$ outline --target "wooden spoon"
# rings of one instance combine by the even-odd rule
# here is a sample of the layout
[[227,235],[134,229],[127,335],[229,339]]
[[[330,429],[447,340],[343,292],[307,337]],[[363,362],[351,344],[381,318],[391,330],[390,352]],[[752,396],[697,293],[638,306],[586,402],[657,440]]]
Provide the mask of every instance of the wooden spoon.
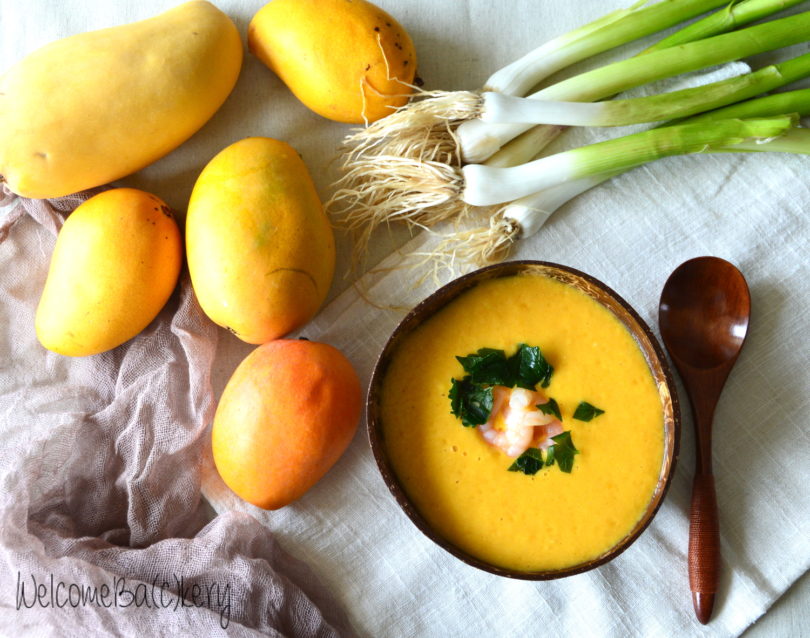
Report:
[[750,295],[745,279],[738,269],[727,261],[714,257],[699,257],[683,263],[670,276],[663,288],[659,309],[659,326],[664,343],[684,383],[691,402],[696,435],[696,465],[691,502],[688,558],[689,578],[695,612],[699,621],[705,625],[712,615],[720,567],[720,549],[718,515],[711,461],[711,434],[714,411],[724,384],[742,348],[748,329],[750,313]]

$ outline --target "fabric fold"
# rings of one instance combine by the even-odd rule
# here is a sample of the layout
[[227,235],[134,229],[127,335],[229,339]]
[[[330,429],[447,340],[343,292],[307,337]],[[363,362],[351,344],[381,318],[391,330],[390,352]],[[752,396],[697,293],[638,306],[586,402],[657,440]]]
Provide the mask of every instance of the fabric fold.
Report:
[[46,201],[17,198],[4,189],[2,202],[5,214],[0,224],[0,286],[5,302],[0,312],[7,338],[0,352],[0,427],[4,434],[0,457],[0,554],[5,561],[1,589],[16,596],[0,600],[0,626],[43,630],[49,635],[204,635],[339,636],[350,632],[344,616],[306,565],[286,555],[266,528],[248,513],[226,512],[214,518],[200,495],[201,472],[214,405],[210,376],[219,332],[198,307],[187,274],[159,316],[138,336],[111,351],[85,358],[67,358],[47,351],[36,342],[33,325],[34,308],[46,274],[52,245],[64,215],[93,193]]

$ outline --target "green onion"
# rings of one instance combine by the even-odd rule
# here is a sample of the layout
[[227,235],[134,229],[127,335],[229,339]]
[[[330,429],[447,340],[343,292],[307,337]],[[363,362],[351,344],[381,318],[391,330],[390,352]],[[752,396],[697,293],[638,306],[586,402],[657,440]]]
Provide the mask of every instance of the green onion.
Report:
[[810,129],[795,128],[788,131],[783,135],[766,143],[760,143],[747,141],[731,147],[715,149],[711,152],[780,152],[798,154],[810,154]]
[[810,75],[810,53],[782,63],[765,67],[757,71],[702,86],[646,97],[590,103],[584,102],[562,102],[522,98],[494,93],[483,94],[481,120],[492,122],[515,122],[577,126],[617,126],[667,120],[691,115],[751,98]]
[[[479,103],[478,94],[464,91],[446,92],[424,92],[404,108],[346,137],[344,144],[348,148],[343,165],[344,175],[335,185],[336,191],[327,204],[347,228],[359,234],[356,253],[361,254],[373,231],[379,224],[399,220],[420,227],[427,227],[460,214],[453,202],[452,189],[447,189],[443,180],[460,164],[457,139],[448,124],[466,119],[476,114],[469,111]],[[527,73],[526,88],[543,77],[586,57],[644,36],[725,4],[727,0],[663,0],[641,9],[642,1],[628,9],[614,12],[552,41],[491,78],[489,86],[508,91],[509,75]],[[526,134],[532,143],[548,142],[562,129]],[[407,193],[408,184],[422,183],[430,190],[424,196]],[[421,177],[425,171],[432,173],[426,181]],[[526,159],[530,159],[537,151],[530,149]],[[531,69],[531,59],[536,61],[537,69]],[[444,201],[447,206],[437,205],[437,201]]]
[[464,186],[462,196],[463,201],[474,206],[488,206],[511,201],[570,179],[577,179],[610,171],[625,170],[666,156],[703,152],[712,147],[725,147],[751,140],[766,140],[780,136],[795,124],[796,118],[788,115],[765,119],[731,119],[658,128],[578,148],[546,157],[518,166],[505,168],[471,164],[463,167]]
[[778,11],[789,8],[805,0],[733,0],[724,8],[706,17],[687,26],[645,50],[642,54],[664,49],[709,37],[736,29],[744,25],[769,16]]
[[789,113],[796,113],[802,117],[810,116],[810,89],[800,89],[766,96],[731,105],[688,118],[674,123],[693,123],[710,121],[729,118],[742,118],[767,117]]
[[[788,113],[798,113],[803,116],[810,116],[810,89],[786,92],[742,102],[690,117],[682,122],[691,122],[704,121],[712,119],[766,117]],[[558,135],[565,128],[560,126],[537,126],[514,140],[486,162],[485,165],[502,167],[518,165],[531,159]],[[593,184],[577,192],[575,187],[566,190],[574,194],[562,201],[560,205],[580,192],[588,190]],[[550,201],[557,201],[561,196],[555,195]],[[544,201],[543,210],[549,210]],[[673,120],[670,124],[680,123]],[[555,211],[556,207],[548,213]]]
[[726,4],[729,0],[664,0],[650,6],[644,1],[637,3],[630,8],[613,12],[589,24],[549,41],[521,58],[494,73],[484,84],[484,90],[501,92],[510,95],[523,96],[535,85],[552,74],[575,63],[635,40],[666,29],[700,14]]
[[[599,100],[631,88],[669,77],[806,41],[810,32],[810,11],[743,29],[617,62],[570,78],[532,94],[532,99],[587,101]],[[467,162],[481,162],[497,151],[502,145],[530,128],[527,124],[490,124],[474,119],[461,124],[457,131],[463,157]]]

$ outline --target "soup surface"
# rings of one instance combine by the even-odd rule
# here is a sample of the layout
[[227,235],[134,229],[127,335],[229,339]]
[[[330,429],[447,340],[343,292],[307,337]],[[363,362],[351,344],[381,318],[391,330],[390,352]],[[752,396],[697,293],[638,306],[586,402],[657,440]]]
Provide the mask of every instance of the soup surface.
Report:
[[[651,501],[662,468],[664,445],[663,410],[657,387],[642,353],[632,336],[613,314],[582,291],[544,275],[519,275],[484,281],[455,299],[405,338],[394,353],[382,385],[381,414],[384,443],[394,471],[411,501],[434,530],[458,548],[488,563],[505,568],[529,571],[570,567],[600,556],[631,532]],[[559,405],[563,425],[578,451],[569,474],[554,464],[532,475],[507,470],[516,460],[483,439],[479,427],[465,427],[451,412],[449,393],[452,378],[461,379],[465,373],[456,356],[465,356],[482,348],[503,349],[508,358],[521,343],[539,347],[554,370],[548,386],[541,391]],[[605,411],[587,422],[572,418],[576,407],[584,401]]]

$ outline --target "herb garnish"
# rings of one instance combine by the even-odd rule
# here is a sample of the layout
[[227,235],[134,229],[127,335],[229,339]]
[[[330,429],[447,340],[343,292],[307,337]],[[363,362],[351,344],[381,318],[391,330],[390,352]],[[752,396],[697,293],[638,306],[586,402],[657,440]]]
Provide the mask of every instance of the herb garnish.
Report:
[[556,462],[560,470],[566,473],[570,473],[573,466],[574,455],[578,454],[579,452],[572,442],[570,431],[565,431],[551,438],[555,443],[547,450],[546,466],[550,466]]
[[533,390],[538,382],[543,387],[547,387],[554,368],[545,360],[539,348],[520,344],[515,354],[507,358],[503,350],[488,348],[481,348],[475,353],[462,357],[456,357],[467,374],[462,380],[452,379],[449,395],[451,402],[451,413],[460,419],[465,427],[474,427],[484,423],[489,419],[493,405],[492,386],[501,385],[511,388],[516,386]]
[[474,354],[456,358],[471,378],[472,382],[478,384],[501,385],[507,385],[506,381],[511,376],[507,360],[504,351],[488,348],[481,348]]
[[481,348],[476,353],[461,357],[456,357],[461,364],[464,370],[470,377],[473,383],[487,385],[500,385],[510,388],[517,386],[525,389],[534,390],[538,383],[544,388],[548,386],[554,369],[546,360],[538,347],[529,346],[520,343],[516,352],[511,357],[507,358],[503,350],[488,348]]
[[557,419],[562,420],[561,412],[557,403],[555,399],[549,397],[547,403],[541,404],[537,404],[536,407],[543,413],[547,415],[551,415],[556,416]]
[[545,461],[543,460],[542,451],[538,448],[529,448],[515,460],[507,470],[513,472],[521,472],[527,475],[535,475],[544,465],[547,467],[556,464],[562,472],[568,473],[572,471],[574,456],[579,453],[572,441],[570,431],[566,431],[553,437],[554,444],[547,449]]
[[520,455],[508,469],[511,472],[521,472],[527,475],[535,475],[543,466],[543,460],[541,450],[537,448],[529,448]]
[[509,358],[509,365],[515,376],[514,385],[525,389],[534,390],[538,382],[542,388],[548,387],[554,369],[546,360],[540,351],[539,347],[531,347],[524,344],[519,344],[516,354]]
[[[508,358],[503,350],[491,348],[482,348],[471,354],[456,357],[466,374],[461,380],[453,378],[448,396],[451,402],[451,413],[459,419],[465,427],[475,427],[489,421],[493,407],[493,386],[518,387],[534,391],[537,385],[543,388],[548,387],[554,370],[542,354],[539,347],[521,343],[514,354]],[[570,430],[550,438],[555,443],[547,448],[545,458],[540,448],[527,448],[507,470],[533,476],[542,469],[556,463],[562,472],[570,473],[573,466],[573,458],[578,452],[571,439]],[[560,408],[555,399],[551,398],[546,402],[535,406],[542,412],[562,420]],[[590,410],[587,420],[604,412],[584,402],[576,409],[575,418],[582,415],[583,406]]]
[[587,422],[604,413],[604,411],[594,406],[587,402],[583,401],[577,407],[573,415],[573,418],[578,420]]
[[449,392],[449,397],[451,401],[451,413],[460,419],[465,427],[473,427],[485,423],[489,418],[493,405],[492,387],[483,387],[474,383],[469,375],[460,380],[451,379],[452,386]]

